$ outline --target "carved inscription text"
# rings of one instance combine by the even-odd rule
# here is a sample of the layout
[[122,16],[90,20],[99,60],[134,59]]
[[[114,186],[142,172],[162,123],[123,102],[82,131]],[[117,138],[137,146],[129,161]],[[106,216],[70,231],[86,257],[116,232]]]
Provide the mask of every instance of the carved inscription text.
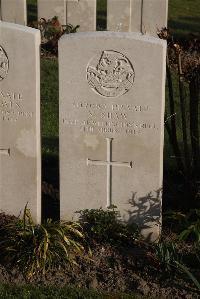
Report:
[[[108,133],[116,135],[138,135],[142,133],[147,130],[157,130],[157,125],[153,122],[147,121],[148,113],[151,113],[151,107],[147,105],[114,104],[108,103],[91,103],[83,101],[74,101],[70,110],[70,113],[64,113],[62,120],[63,125],[68,127],[75,128],[82,132],[89,133],[98,133],[104,135],[108,134]],[[136,117],[136,113],[142,116],[140,118]]]
[[22,94],[17,92],[5,91],[3,91],[0,87],[0,119],[1,121],[14,122],[18,121],[20,119],[29,119],[33,117],[33,112],[31,111],[27,111],[25,107],[25,101]]

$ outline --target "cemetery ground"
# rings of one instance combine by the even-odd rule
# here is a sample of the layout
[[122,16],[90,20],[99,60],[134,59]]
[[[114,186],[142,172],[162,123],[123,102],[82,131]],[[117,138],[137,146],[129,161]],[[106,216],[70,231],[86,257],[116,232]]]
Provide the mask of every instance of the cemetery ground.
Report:
[[[189,95],[189,87],[187,81],[183,86],[175,69],[171,68],[171,73],[173,80],[174,103],[176,108],[177,132],[178,143],[183,156],[175,160],[174,148],[168,134],[168,124],[172,125],[173,117],[170,104],[169,79],[166,89],[167,98],[166,103],[166,124],[164,158],[163,222],[162,238],[158,244],[148,244],[142,239],[136,227],[125,227],[118,219],[116,209],[106,212],[99,210],[81,212],[80,227],[70,223],[62,225],[45,222],[42,226],[38,226],[32,222],[30,213],[25,209],[23,221],[10,216],[0,215],[0,233],[1,249],[0,280],[2,284],[0,288],[0,298],[163,298],[200,298],[200,202],[199,185],[194,193],[193,182],[197,185],[197,178],[190,176],[193,180],[192,184],[180,170],[179,159],[186,165],[187,159],[185,152],[185,141],[182,136],[184,126],[182,117],[185,113],[187,120],[190,116]],[[58,64],[56,56],[45,54],[41,62],[42,135],[43,191],[43,219],[51,218],[56,221],[59,216],[59,170],[58,151],[59,147],[58,130]],[[175,36],[186,39],[190,32],[198,32],[198,10],[199,4],[195,0],[189,9],[188,17],[178,18],[183,13],[181,9],[187,1],[171,0],[170,24],[175,31]],[[183,87],[187,97],[184,98],[186,106],[185,111],[180,110],[180,91]],[[186,167],[186,172],[193,172],[190,167]],[[188,145],[191,153],[191,144],[188,140]],[[188,122],[185,130],[189,132]],[[52,245],[47,242],[50,237]],[[180,19],[185,23],[180,25]],[[66,246],[65,237],[68,241]]]

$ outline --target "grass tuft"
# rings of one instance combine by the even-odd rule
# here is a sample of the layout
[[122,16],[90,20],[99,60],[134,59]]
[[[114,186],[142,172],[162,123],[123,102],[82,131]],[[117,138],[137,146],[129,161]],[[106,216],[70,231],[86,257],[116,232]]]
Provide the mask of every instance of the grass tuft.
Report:
[[23,218],[8,223],[0,229],[0,244],[1,260],[3,264],[14,266],[17,266],[27,279],[31,279],[36,274],[40,273],[44,274],[48,271],[58,267],[72,266],[77,265],[76,258],[77,256],[82,254],[84,250],[82,243],[84,236],[80,224],[73,222],[53,222],[48,219],[46,223],[39,225],[35,224],[33,221],[29,210],[25,206]]

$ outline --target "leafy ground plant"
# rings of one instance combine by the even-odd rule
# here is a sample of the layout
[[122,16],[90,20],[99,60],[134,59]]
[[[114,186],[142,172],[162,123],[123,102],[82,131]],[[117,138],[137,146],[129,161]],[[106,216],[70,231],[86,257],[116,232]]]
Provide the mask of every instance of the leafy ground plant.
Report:
[[[43,284],[48,285],[57,286],[56,291],[67,285],[73,285],[75,289],[84,288],[82,289],[93,288],[97,290],[99,295],[101,291],[109,293],[113,292],[113,296],[107,298],[118,298],[114,292],[135,293],[140,294],[139,298],[144,298],[141,296],[153,296],[149,298],[187,298],[197,298],[198,291],[194,284],[194,278],[191,282],[191,277],[185,272],[174,267],[173,272],[165,270],[161,265],[155,254],[154,245],[147,244],[141,240],[133,242],[132,238],[128,244],[126,241],[121,244],[118,238],[113,245],[103,241],[100,243],[94,241],[92,248],[92,260],[86,250],[81,256],[79,252],[73,256],[78,266],[71,267],[69,262],[64,260],[64,254],[62,250],[57,251],[59,260],[56,267],[51,266],[52,271],[47,271],[48,267],[45,268],[45,275],[42,275],[42,268],[37,268],[32,276],[28,276],[30,282],[39,285]],[[27,284],[27,276],[22,276],[23,266],[20,260],[22,255],[29,250],[29,257],[33,255],[33,239],[32,235],[36,234],[35,243],[39,243],[41,240],[35,232],[36,228],[30,224],[30,229],[34,229],[31,233],[29,229],[26,229],[27,237],[23,237],[21,243],[24,241],[22,245],[11,243],[15,251],[9,252],[9,259],[3,260],[0,264],[0,282],[15,285],[19,285],[11,293],[11,297],[6,286],[2,291],[2,298],[70,298],[69,294],[64,292],[60,293],[45,289],[31,292],[24,290],[18,297],[19,289],[21,290],[21,284]],[[7,229],[7,224],[12,222],[19,226],[17,219],[3,214],[0,218],[0,242],[11,235]],[[189,262],[185,258],[184,265],[187,265],[186,270],[196,278],[197,283],[200,278],[199,268]],[[23,221],[21,221],[20,230],[16,233],[16,227],[12,233],[13,239],[15,233],[15,242],[20,243],[21,237],[18,236],[21,231],[24,236]],[[191,253],[182,241],[181,248],[178,245],[178,253],[185,253],[186,256]],[[84,239],[77,236],[75,240],[81,242],[87,239],[87,235]],[[165,256],[162,260],[177,262],[172,258],[167,258]],[[81,294],[71,298],[85,298]],[[21,250],[21,256],[15,250]],[[5,254],[5,250],[0,249],[1,253]],[[25,228],[29,223],[27,218]],[[52,248],[48,244],[48,251]],[[19,255],[13,259],[12,255]],[[15,264],[11,268],[11,261]],[[88,293],[86,298],[90,298]],[[46,229],[48,233],[50,229]],[[166,242],[164,238],[162,242]],[[164,254],[167,250],[163,250]],[[35,245],[36,248],[40,247]]]
[[187,277],[186,278],[191,280],[196,288],[200,291],[200,283],[198,280],[191,271],[190,267],[186,266],[187,265],[183,263],[183,257],[180,253],[177,248],[177,243],[171,242],[160,242],[154,246],[156,258],[158,259],[159,263],[159,265],[163,271],[172,275],[179,274],[183,274]]
[[192,240],[199,245],[200,245],[200,209],[192,209],[188,214],[186,217],[186,221],[185,226],[181,233],[180,234],[179,238],[182,240]]
[[41,225],[36,225],[33,221],[29,210],[25,207],[22,221],[19,219],[8,223],[8,224],[1,228],[0,233],[0,249],[2,262],[11,265],[18,266],[20,270],[28,279],[32,278],[34,274],[40,273],[45,274],[46,271],[53,269],[58,266],[61,267],[77,265],[76,260],[76,256],[81,254],[83,252],[84,248],[81,243],[84,238],[80,225],[75,222],[53,222],[49,220],[45,223]]
[[85,210],[79,211],[80,215],[80,219],[79,220],[87,238],[89,242],[108,243],[113,245],[126,244],[129,242],[132,242],[140,236],[138,227],[135,224],[127,225],[121,221],[119,210],[118,212],[114,206],[113,209],[107,210],[103,210],[102,208],[98,209]]
[[161,268],[165,271],[173,271],[175,267],[176,267],[175,262],[180,262],[180,255],[178,254],[176,244],[172,242],[166,243],[168,242],[161,242],[157,244],[155,244],[155,253],[158,260]]

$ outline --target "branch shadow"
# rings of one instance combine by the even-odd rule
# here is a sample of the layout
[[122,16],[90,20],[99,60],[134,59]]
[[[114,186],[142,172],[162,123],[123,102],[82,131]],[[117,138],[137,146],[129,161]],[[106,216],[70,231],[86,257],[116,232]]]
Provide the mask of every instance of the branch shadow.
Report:
[[[143,197],[139,197],[137,196],[137,192],[132,191],[132,195],[130,199],[128,201],[129,207],[131,208],[126,211],[128,215],[128,220],[126,221],[128,225],[131,225],[132,223],[136,223],[142,231],[147,232],[147,235],[145,232],[145,238],[147,242],[150,241],[155,238],[153,230],[157,227],[157,231],[160,231],[161,225],[161,218],[162,214],[161,210],[162,206],[161,201],[162,194],[162,190],[160,187],[160,189],[150,192],[144,196]],[[158,237],[159,239],[159,234],[157,233]]]

